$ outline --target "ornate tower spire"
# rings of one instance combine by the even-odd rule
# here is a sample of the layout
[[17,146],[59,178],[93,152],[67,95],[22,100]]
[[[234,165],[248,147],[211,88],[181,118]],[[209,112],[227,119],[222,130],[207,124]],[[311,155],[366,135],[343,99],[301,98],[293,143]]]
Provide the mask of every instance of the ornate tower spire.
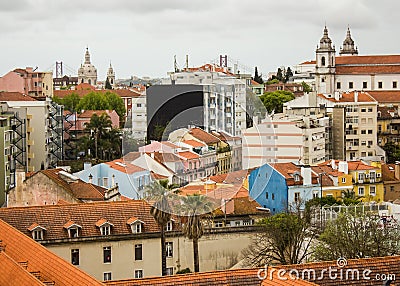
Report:
[[90,64],[90,56],[89,52],[88,47],[86,47],[85,58],[85,62],[83,63],[87,64]]
[[316,53],[316,62],[315,79],[316,89],[317,93],[324,93],[331,94],[334,92],[335,74],[335,46],[331,44],[333,43],[329,36],[327,27],[325,25],[322,38],[320,40],[319,46],[317,46]]
[[340,55],[358,55],[358,50],[356,46],[355,48],[354,42],[353,38],[352,40],[350,29],[348,25],[348,27],[346,37],[344,41],[343,42],[343,46],[340,50]]
[[332,41],[329,37],[328,32],[328,28],[327,30],[326,24],[324,28],[323,36],[320,41],[320,45],[318,49],[321,50],[321,49],[326,50],[331,50],[335,48],[332,48]]

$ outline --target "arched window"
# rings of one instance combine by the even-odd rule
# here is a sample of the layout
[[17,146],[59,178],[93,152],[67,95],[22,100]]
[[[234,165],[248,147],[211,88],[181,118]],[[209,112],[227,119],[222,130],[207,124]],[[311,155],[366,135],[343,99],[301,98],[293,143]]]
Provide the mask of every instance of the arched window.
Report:
[[88,79],[88,83],[91,84],[91,79]]
[[113,79],[111,79],[111,84],[113,84]]
[[84,83],[84,79],[81,79],[81,83]]
[[321,59],[321,65],[324,66],[325,66],[326,62],[325,64],[325,59],[324,55]]

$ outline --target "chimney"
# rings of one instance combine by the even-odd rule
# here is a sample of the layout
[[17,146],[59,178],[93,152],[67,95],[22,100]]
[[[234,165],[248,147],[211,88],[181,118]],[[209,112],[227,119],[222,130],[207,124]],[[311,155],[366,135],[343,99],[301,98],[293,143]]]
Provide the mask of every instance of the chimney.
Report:
[[357,103],[358,101],[358,92],[356,91],[354,91],[354,102]]
[[89,183],[92,184],[92,181],[93,177],[91,173],[89,176]]
[[335,100],[338,101],[340,100],[340,93],[337,91],[335,91],[334,96]]
[[309,166],[302,166],[301,169],[301,175],[303,179],[303,185],[311,185],[312,183],[312,176],[311,167]]
[[400,180],[400,162],[398,161],[396,161],[395,164],[395,178],[398,180]]
[[111,180],[111,186],[112,188],[115,187],[115,176],[113,173]]
[[337,169],[336,166],[335,160],[333,159],[332,158],[331,163],[332,169],[335,170]]
[[89,170],[91,167],[91,163],[89,162],[84,162],[84,170]]
[[342,172],[346,174],[348,174],[348,165],[347,161],[341,161],[339,162],[338,171]]

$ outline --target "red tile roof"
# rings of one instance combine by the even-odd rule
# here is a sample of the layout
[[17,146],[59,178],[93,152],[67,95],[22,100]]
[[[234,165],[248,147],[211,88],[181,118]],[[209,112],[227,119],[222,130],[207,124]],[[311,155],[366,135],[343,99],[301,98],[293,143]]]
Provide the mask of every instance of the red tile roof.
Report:
[[[347,161],[348,165],[348,169],[349,171],[364,170],[368,170],[379,169],[379,168],[372,166],[366,164],[361,161]],[[323,166],[327,166],[329,168],[331,168],[332,160],[329,160],[317,165],[323,168],[327,168]],[[339,160],[335,160],[335,164],[337,167],[340,161]]]
[[105,114],[109,115],[112,111],[106,110],[86,110],[77,116],[80,118],[90,118],[95,114],[99,116],[103,114]]
[[198,159],[201,157],[198,154],[190,151],[185,151],[181,152],[178,152],[177,154],[182,157],[189,160],[194,159]]
[[[295,280],[288,279],[284,281],[277,276],[277,271],[271,273],[272,266],[268,269],[267,278],[272,274],[272,279],[261,280],[257,274],[260,269],[241,269],[206,272],[185,274],[161,277],[154,277],[139,279],[132,279],[104,282],[109,286],[134,286],[138,285],[179,286],[187,285],[194,286],[218,285],[231,286],[258,286],[262,285],[269,286],[283,286],[285,285],[290,286],[297,285],[301,286],[312,285],[318,285],[313,283],[299,279]],[[286,274],[285,277],[289,277]]]
[[142,168],[125,161],[123,160],[125,159],[116,159],[116,160],[104,163],[110,166],[112,168],[121,172],[128,174],[132,174],[138,172],[146,171],[146,170]]
[[399,64],[400,66],[400,55],[366,55],[364,56],[339,56],[335,58],[336,65],[376,65],[395,64]]
[[231,172],[225,174],[215,175],[209,177],[209,179],[217,183],[236,184],[242,184],[243,182],[247,177],[249,173],[249,171],[247,170],[241,170],[237,171]]
[[[322,94],[318,94],[319,97],[326,99],[332,102],[355,102],[355,92],[348,92],[350,93],[343,92],[345,93],[341,93],[341,96],[339,100],[337,100],[333,97],[335,96],[329,97],[327,97]],[[358,97],[357,101],[360,102],[376,102],[376,100],[368,93],[370,92],[356,92],[358,93]]]
[[111,235],[127,235],[132,233],[130,227],[125,223],[129,218],[136,217],[144,222],[143,232],[159,232],[159,227],[150,213],[150,206],[147,202],[139,200],[129,200],[125,201],[88,203],[78,204],[56,205],[22,207],[0,208],[0,218],[12,225],[27,236],[32,237],[31,232],[27,229],[34,223],[46,229],[44,239],[49,240],[65,239],[69,238],[68,233],[64,226],[68,221],[72,221],[82,227],[79,234],[80,237],[92,237],[101,236],[100,232],[97,225],[107,221],[113,225]]
[[176,155],[172,153],[166,153],[154,152],[154,159],[157,161],[161,163],[168,162],[180,162],[182,161],[181,158]]
[[[58,286],[81,285],[104,285],[81,270],[70,263],[59,257],[29,237],[14,228],[2,220],[0,220],[0,239],[5,246],[5,251],[0,253],[0,263],[2,268],[0,272],[0,285],[45,285],[45,282],[54,282]],[[40,279],[41,283],[37,283],[28,272],[35,272],[35,276],[40,274]],[[23,266],[18,267],[19,262],[25,262]],[[21,216],[19,220],[25,220]]]
[[195,140],[183,140],[185,141],[181,141],[184,143],[192,146],[193,147],[203,147],[207,145],[205,144]]
[[19,92],[7,92],[3,91],[5,92],[0,92],[0,101],[35,101],[37,100],[27,95],[23,94]]
[[400,105],[400,91],[368,91],[369,94],[379,103],[399,103]]
[[208,146],[208,144],[212,144],[219,143],[220,141],[220,139],[209,133],[197,127],[195,128],[190,129],[189,134],[190,134],[194,137],[202,142],[206,143]]

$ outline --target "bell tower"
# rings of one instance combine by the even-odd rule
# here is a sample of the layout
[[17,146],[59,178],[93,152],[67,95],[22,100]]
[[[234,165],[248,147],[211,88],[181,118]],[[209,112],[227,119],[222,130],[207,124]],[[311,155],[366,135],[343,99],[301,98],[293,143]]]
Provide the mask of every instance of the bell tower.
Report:
[[341,49],[339,54],[340,56],[353,55],[358,55],[358,49],[359,48],[355,47],[354,41],[351,37],[350,29],[348,26],[347,33],[345,40],[343,41],[343,45]]
[[109,82],[113,89],[115,86],[115,74],[113,68],[111,64],[111,61],[110,64],[107,74],[107,78]]
[[316,66],[315,79],[316,89],[317,93],[333,94],[335,90],[334,84],[335,78],[335,45],[332,46],[332,42],[328,34],[328,30],[325,25],[323,37],[321,38],[320,43],[316,50]]

